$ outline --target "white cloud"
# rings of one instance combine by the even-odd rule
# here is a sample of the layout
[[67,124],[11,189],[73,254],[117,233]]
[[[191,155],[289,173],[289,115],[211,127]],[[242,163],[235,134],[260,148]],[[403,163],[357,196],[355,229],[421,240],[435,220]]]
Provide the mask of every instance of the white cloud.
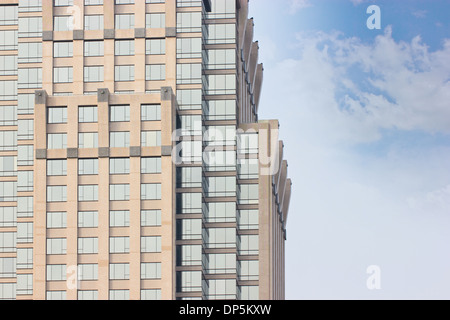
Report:
[[346,38],[338,33],[327,33],[319,32],[312,34],[298,33],[298,58],[282,61],[274,68],[274,79],[287,79],[282,90],[290,95],[294,95],[298,105],[297,111],[300,116],[311,117],[311,123],[317,123],[333,133],[332,142],[356,143],[373,141],[381,139],[381,129],[397,129],[407,131],[418,130],[429,134],[439,133],[450,134],[450,64],[450,40],[445,41],[443,47],[439,50],[431,52],[418,36],[410,42],[397,42],[391,37],[392,30],[388,27],[383,35],[378,36],[373,43],[364,43],[356,38]]
[[290,13],[293,14],[297,13],[300,10],[309,7],[313,6],[312,5],[310,1],[311,0],[290,0]]

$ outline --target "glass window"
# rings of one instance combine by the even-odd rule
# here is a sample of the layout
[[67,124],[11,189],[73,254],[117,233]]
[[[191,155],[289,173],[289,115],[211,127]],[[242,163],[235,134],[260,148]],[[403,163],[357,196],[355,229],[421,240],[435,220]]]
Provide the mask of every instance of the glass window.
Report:
[[181,12],[177,13],[177,32],[202,32],[202,13],[200,12]]
[[47,121],[50,125],[51,124],[67,123],[67,107],[49,107],[47,110]]
[[89,301],[93,301],[98,300],[98,290],[78,290],[77,295],[77,299],[81,301],[85,300]]
[[211,172],[222,171],[232,171],[236,170],[236,151],[217,151],[215,150],[211,151],[205,150],[204,157],[204,163],[206,170]]
[[236,42],[236,24],[207,24],[206,26],[208,31],[207,44],[231,44]]
[[110,237],[110,241],[109,245],[110,249],[110,253],[129,253],[130,248],[129,247],[129,237]]
[[189,64],[186,63],[182,64],[177,64],[177,84],[198,84],[202,83],[202,65],[200,64]]
[[202,263],[202,245],[178,245],[176,249],[177,253],[176,252],[177,258],[177,266],[188,266],[201,265]]
[[24,38],[41,37],[42,35],[42,17],[20,17],[19,20],[19,30],[18,34],[20,38]]
[[248,281],[254,281],[259,280],[259,261],[257,260],[240,260],[239,263],[239,280]]
[[130,212],[127,210],[123,210],[121,211],[110,211],[110,227],[129,227],[130,225]]
[[67,187],[65,186],[47,186],[47,202],[63,202],[67,201]]
[[78,213],[78,227],[81,228],[97,228],[98,226],[98,211],[81,211],[79,212]]
[[18,140],[32,140],[34,136],[34,120],[32,119],[21,119],[19,120],[18,121],[18,127],[17,136]]
[[120,148],[128,148],[130,145],[130,133],[128,132],[110,132],[110,147],[115,148],[115,147]]
[[42,86],[42,68],[22,68],[18,70],[18,89],[28,89],[41,88]]
[[142,289],[141,292],[141,300],[161,300],[161,289]]
[[0,50],[17,50],[18,46],[18,31],[14,30],[1,30],[0,33]]
[[165,54],[166,52],[166,44],[165,39],[146,39],[146,54],[149,55],[158,55]]
[[142,131],[141,134],[141,146],[144,147],[154,147],[161,146],[161,131]]
[[98,173],[98,159],[79,159],[78,162],[78,174],[81,175],[97,175]]
[[55,229],[66,228],[67,226],[67,212],[47,212],[47,228],[51,229]]
[[181,135],[202,135],[202,116],[200,115],[182,115],[180,116],[179,116],[181,132]]
[[54,42],[54,49],[53,54],[55,58],[73,57],[73,42]]
[[47,291],[46,294],[46,300],[66,300],[66,291]]
[[31,295],[33,292],[33,275],[31,274],[18,274],[17,277],[17,289],[16,294],[19,295]]
[[141,184],[141,200],[160,200],[161,198],[161,184],[159,183],[154,183],[152,184]]
[[141,105],[141,121],[160,121],[161,119],[161,105]]
[[21,94],[19,95],[18,96],[18,111],[17,109],[18,114],[33,114],[34,112],[34,108],[35,94]]
[[161,158],[159,157],[142,157],[141,160],[141,173],[144,174],[154,174],[161,173]]
[[17,206],[17,215],[22,218],[33,217],[33,197],[18,197],[17,200],[18,201]]
[[112,300],[129,300],[129,290],[110,290],[109,293],[109,299]]
[[210,202],[205,204],[206,210],[207,211],[205,215],[208,222],[216,223],[229,222],[236,222],[236,202]]
[[221,74],[219,75],[207,75],[209,86],[207,92],[208,95],[236,94],[236,76],[233,74]]
[[176,276],[177,292],[185,292],[200,291],[203,289],[201,288],[202,282],[202,272],[200,271],[180,271],[175,274],[177,275]]
[[118,29],[134,29],[135,25],[135,23],[134,14],[116,14],[115,17],[115,28]]
[[160,81],[165,80],[166,76],[166,68],[165,64],[152,64],[150,65],[146,65],[146,80],[149,81]]
[[110,187],[110,201],[126,201],[130,199],[130,191],[129,184],[111,184]]
[[209,120],[236,120],[236,100],[208,100],[204,105],[204,113],[208,121]]
[[142,280],[147,279],[161,279],[161,263],[159,262],[154,262],[150,263],[141,263],[141,278]]
[[73,4],[73,0],[54,0],[54,5],[57,6],[72,6]]
[[42,42],[26,42],[22,43],[18,43],[18,62],[21,63],[38,63],[42,62]]
[[69,31],[73,30],[74,23],[73,22],[73,16],[54,16],[54,31]]
[[32,166],[34,162],[34,152],[33,145],[24,146],[20,145],[17,149],[17,165],[20,166]]
[[238,225],[239,229],[243,230],[250,229],[258,229],[259,227],[259,211],[257,210],[252,210],[248,209],[250,210],[239,210],[238,221]]
[[47,270],[47,281],[65,281],[66,279],[67,270],[66,269],[66,265],[48,265],[46,266]]
[[84,44],[84,56],[88,57],[97,56],[104,56],[104,42],[102,41],[85,41]]
[[134,55],[135,53],[135,45],[134,40],[116,40],[115,43],[115,55],[118,56],[125,56]]
[[177,231],[176,237],[177,235],[177,240],[198,240],[202,239],[202,219],[179,219],[176,221],[177,229],[176,227]]
[[17,269],[32,269],[33,267],[33,249],[31,248],[18,248],[17,251]]
[[94,123],[98,121],[98,115],[97,106],[80,106],[79,109],[79,122],[82,123]]
[[17,177],[18,175],[17,182],[17,191],[20,192],[24,192],[33,191],[33,171],[19,171]]
[[18,69],[17,62],[17,56],[15,55],[9,55],[7,56],[0,56],[0,75],[3,76],[13,76],[18,74],[17,67]]
[[113,263],[115,264],[110,264],[110,273],[109,271],[110,276],[110,280],[128,280],[130,275],[129,267],[129,263]]
[[122,65],[120,66],[115,66],[115,81],[134,81],[135,75],[135,66],[133,65]]
[[42,11],[42,0],[19,0],[19,12],[38,12]]
[[161,210],[142,210],[141,213],[141,226],[144,227],[154,227],[161,226]]
[[236,228],[210,228],[208,229],[204,229],[206,233],[206,246],[209,248],[231,248],[236,246]]
[[202,168],[200,167],[177,167],[177,188],[195,188],[202,187]]
[[259,252],[259,236],[257,235],[239,235],[239,239],[238,252],[239,255],[257,255]]
[[115,4],[117,5],[124,4],[133,4],[135,3],[134,0],[115,0]]
[[177,48],[176,50],[177,54],[177,58],[181,59],[200,58],[202,57],[202,39],[200,38],[177,38]]
[[207,264],[206,262],[207,268],[206,273],[211,274],[219,274],[236,273],[236,265],[237,267],[236,258],[236,254],[208,254],[207,257]]
[[238,200],[238,204],[257,204],[259,200],[259,185],[257,184],[240,184],[242,185],[239,185]]
[[15,232],[4,232],[0,233],[0,252],[3,253],[12,252],[16,252],[17,245],[15,244],[17,243],[16,239],[17,233]]
[[104,80],[104,67],[102,66],[86,66],[88,67],[84,67],[84,82],[103,82]]
[[17,225],[17,243],[32,243],[33,241],[33,222],[18,222]]
[[165,28],[165,13],[147,13],[146,16],[146,28]]
[[202,213],[202,193],[179,193],[176,195],[177,199],[177,214],[185,214]]
[[213,280],[208,280],[208,296],[207,294],[208,299],[215,299],[219,300],[226,299],[236,299],[236,290],[237,286],[236,284],[236,280],[232,279],[217,279]]
[[67,174],[67,160],[63,159],[64,160],[47,160],[47,175],[50,176],[66,176]]
[[79,185],[78,188],[78,201],[98,201],[98,185]]
[[239,299],[242,300],[259,300],[259,286],[241,286],[239,287],[240,295]]
[[17,131],[0,131],[0,151],[13,151],[17,150]]
[[90,280],[98,280],[98,264],[79,264],[78,267],[78,276],[79,280],[83,281]]
[[103,5],[103,0],[84,0],[86,6],[93,5]]
[[0,207],[0,227],[15,227],[17,223],[17,211],[16,207]]
[[201,109],[202,107],[202,90],[200,89],[180,89],[182,90],[177,90],[177,99],[179,106],[181,110],[186,110]]
[[80,149],[85,148],[98,148],[98,133],[96,132],[82,132],[84,133],[79,133],[79,144],[78,146]]
[[208,57],[207,69],[236,69],[236,53],[235,49],[215,49],[207,51]]
[[[0,101],[18,100],[17,99],[17,94],[18,84],[16,80],[2,80],[4,81],[0,81]],[[1,44],[1,40],[0,38],[0,42]]]
[[47,254],[52,255],[57,255],[66,254],[67,250],[67,239],[65,238],[50,238],[48,239],[47,240]]
[[110,158],[110,174],[129,174],[130,172],[130,159],[128,158]]
[[161,252],[161,236],[142,236],[141,239],[141,252],[144,253]]
[[86,15],[84,21],[85,19],[84,29],[87,30],[102,30],[104,27],[104,19],[103,15]]
[[78,238],[78,254],[97,254],[98,252],[98,238],[91,237],[91,238],[86,237],[84,238]]
[[54,77],[53,79],[54,83],[72,83],[73,81],[73,67],[55,67],[54,70]]
[[18,7],[16,6],[11,6],[4,5],[0,6],[0,25],[17,25],[18,23]]
[[15,156],[0,156],[0,176],[16,176],[17,174],[17,157]]
[[[16,277],[16,258],[8,257],[3,257],[5,258],[0,258],[0,278],[12,278]],[[3,298],[2,293],[0,290],[0,297]]]
[[110,121],[113,122],[126,122],[130,121],[130,106],[128,105],[118,105],[114,106],[110,106]]

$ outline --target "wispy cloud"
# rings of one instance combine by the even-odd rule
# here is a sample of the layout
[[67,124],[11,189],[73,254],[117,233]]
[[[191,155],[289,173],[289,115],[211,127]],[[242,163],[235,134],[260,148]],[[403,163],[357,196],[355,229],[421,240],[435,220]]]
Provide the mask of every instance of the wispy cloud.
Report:
[[416,17],[417,18],[426,18],[428,11],[426,10],[414,10],[416,11],[412,11],[412,15]]
[[294,14],[298,12],[300,10],[309,7],[313,6],[312,5],[310,1],[311,0],[290,0],[290,11],[289,9],[290,14]]

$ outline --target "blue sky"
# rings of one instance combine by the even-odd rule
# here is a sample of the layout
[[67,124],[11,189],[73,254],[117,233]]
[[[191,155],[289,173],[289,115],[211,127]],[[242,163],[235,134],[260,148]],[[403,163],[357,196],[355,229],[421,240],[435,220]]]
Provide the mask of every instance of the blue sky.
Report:
[[[288,299],[450,299],[450,114],[450,1],[439,0],[382,1],[354,0],[251,0],[249,16],[255,19],[255,39],[260,43],[260,60],[264,65],[264,81],[260,112],[260,119],[279,118],[281,126],[280,135],[284,141],[289,174],[293,181],[293,193],[288,221],[286,295]],[[377,4],[381,10],[381,30],[369,30],[366,26],[367,6]],[[369,290],[365,284],[370,275],[366,271],[370,265],[379,266],[381,289]]]

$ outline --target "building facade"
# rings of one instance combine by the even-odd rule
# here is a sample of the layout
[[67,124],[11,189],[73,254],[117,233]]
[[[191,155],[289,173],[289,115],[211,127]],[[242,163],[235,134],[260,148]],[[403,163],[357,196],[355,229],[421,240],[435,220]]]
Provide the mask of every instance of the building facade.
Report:
[[72,300],[239,299],[284,299],[284,249],[291,183],[287,175],[287,162],[283,158],[283,143],[278,138],[279,121],[257,119],[263,68],[258,62],[258,43],[253,40],[253,20],[248,18],[248,0],[3,0],[0,4],[0,299]]

